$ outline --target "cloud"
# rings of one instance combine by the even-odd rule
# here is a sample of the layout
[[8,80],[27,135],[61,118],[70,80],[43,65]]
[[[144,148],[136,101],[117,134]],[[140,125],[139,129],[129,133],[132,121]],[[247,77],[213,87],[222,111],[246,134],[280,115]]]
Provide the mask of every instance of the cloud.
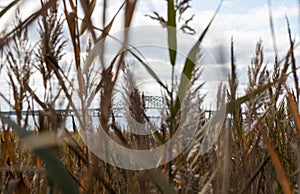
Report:
[[[263,43],[265,54],[265,63],[272,63],[274,59],[273,44],[270,31],[269,17],[269,13],[267,5],[259,7],[255,7],[245,11],[231,12],[225,11],[218,14],[203,42],[202,46],[206,57],[209,56],[210,62],[205,61],[203,65],[211,68],[206,70],[207,82],[226,80],[229,72],[230,46],[230,40],[232,36],[234,41],[236,60],[238,67],[238,73],[241,80],[241,84],[247,82],[247,66],[250,65],[252,57],[254,56],[256,43],[261,39]],[[276,36],[276,42],[280,56],[284,56],[289,47],[289,43],[286,24],[285,15],[287,14],[290,20],[293,33],[296,31],[295,19],[298,15],[298,7],[289,7],[281,5],[272,8],[272,12],[275,32]],[[194,7],[185,15],[196,13],[195,17],[191,25],[197,29],[198,34],[187,41],[182,35],[179,39],[182,54],[186,55],[189,50],[208,23],[213,15],[215,10],[198,10]],[[155,1],[147,1],[147,3],[141,2],[138,4],[137,11],[135,12],[132,25],[135,26],[154,25],[159,26],[157,21],[151,20],[143,15],[156,10],[165,17],[166,11],[161,8],[166,6],[164,2],[160,4]],[[168,61],[167,51],[158,53],[152,50],[153,48],[138,47],[148,59],[156,61],[162,60]],[[137,43],[146,37],[151,37],[151,44],[155,44],[165,39],[154,30],[145,30],[143,33],[133,36]],[[170,71],[165,66],[154,66],[155,71],[159,69],[162,79],[169,79],[168,73],[161,73]],[[241,1],[229,1],[224,6],[231,9],[242,3]],[[221,66],[208,66],[212,61],[216,63],[226,63]],[[144,73],[139,73],[138,79],[143,78]],[[216,76],[218,71],[222,72],[222,76]],[[178,68],[182,67],[183,59],[179,64]],[[223,53],[223,59],[220,55],[221,49]],[[109,7],[111,10],[115,10],[115,7]],[[121,27],[122,21],[118,21]],[[109,11],[110,14],[115,12]],[[151,8],[148,7],[149,3]]]
[[[211,29],[205,38],[203,46],[214,53],[219,45],[223,45],[227,49],[230,45],[230,38],[233,37],[234,41],[236,57],[239,63],[245,64],[249,64],[255,50],[256,43],[260,38],[263,42],[264,49],[266,56],[271,56],[266,59],[268,61],[272,61],[274,56],[273,51],[273,44],[270,29],[268,7],[264,6],[259,8],[251,9],[244,13],[220,13],[214,22]],[[298,7],[293,7],[289,8],[284,6],[280,6],[272,9],[273,15],[274,28],[276,36],[276,42],[280,56],[283,56],[289,48],[289,42],[285,17],[287,13],[290,19],[291,27],[293,35],[295,35],[297,25],[295,23],[296,18],[298,15]],[[201,28],[197,28],[199,33],[202,30],[211,17],[213,11],[208,10],[199,13],[195,19],[194,24],[200,24]],[[299,39],[298,34],[295,40]],[[202,21],[206,21],[206,23]]]
[[224,1],[222,5],[228,8],[230,8],[234,7],[234,5],[239,1],[237,0],[226,0],[228,1]]
[[[28,1],[21,1],[15,6],[11,8],[1,17],[0,22],[1,32],[7,32],[12,29],[13,25],[12,26],[16,13],[16,11],[19,7],[20,15],[22,18],[26,18],[28,17],[41,8],[41,6],[40,1],[30,1],[26,0]],[[7,6],[8,4],[12,2],[8,0],[2,0],[1,2],[1,6]]]
[[[272,37],[270,32],[269,13],[267,5],[259,6],[252,2],[251,9],[245,9],[245,1],[233,0],[224,1],[223,6],[212,25],[202,44],[202,50],[205,56],[202,64],[205,69],[205,80],[215,86],[221,81],[226,80],[229,72],[230,46],[230,40],[233,36],[239,77],[241,79],[240,83],[246,83],[247,71],[247,67],[250,63],[255,51],[255,45],[260,38],[263,42],[265,54],[265,62],[272,64],[274,57]],[[170,68],[167,44],[166,29],[161,28],[157,21],[144,16],[156,11],[166,18],[167,11],[167,7],[166,1],[160,0],[148,0],[146,1],[138,1],[136,10],[132,22],[132,26],[144,28],[144,32],[131,35],[130,41],[139,47],[141,51],[149,61],[150,65],[159,75],[162,80],[170,82]],[[193,2],[193,7],[186,12],[184,17],[194,14],[196,15],[190,25],[197,30],[197,35],[193,36],[183,35],[178,35],[178,50],[181,54],[178,55],[176,70],[178,77],[182,70],[184,58],[212,17],[219,1],[215,0],[207,3],[197,3]],[[289,17],[293,36],[299,41],[299,33],[297,24],[298,10],[297,6],[279,4],[272,7],[272,12],[276,37],[276,42],[279,52],[280,58],[285,55],[289,47],[289,43],[285,15]],[[123,1],[119,0],[108,1],[106,24],[112,19]],[[92,16],[94,25],[103,29],[102,18],[102,10],[103,6],[102,1],[99,1]],[[113,26],[111,30],[111,34],[115,35],[122,30],[124,19],[124,8],[116,18]],[[24,1],[24,9],[20,10],[23,16],[27,16],[35,10],[39,8],[39,4],[34,1]],[[111,61],[118,48],[108,38],[107,42],[108,48],[107,61]],[[138,81],[144,79],[151,79],[144,74],[147,74],[143,66],[132,66],[136,73]],[[0,20],[0,27],[9,23],[14,15],[14,11],[12,10]],[[70,62],[73,57],[72,51],[72,47],[70,46],[64,60],[66,62]],[[87,32],[81,39],[83,44],[82,51],[89,36]],[[154,87],[149,85],[145,88],[151,92],[158,91]],[[65,25],[63,29],[67,31],[65,35],[68,39],[69,33]],[[148,25],[157,26],[152,29],[143,27]],[[83,18],[83,13],[81,9],[78,17]],[[295,53],[298,60],[300,56],[299,52]],[[160,31],[154,30],[156,28],[162,29]],[[133,60],[129,56],[128,61]],[[160,44],[160,48],[155,46]],[[203,7],[199,8],[201,4]],[[100,32],[96,34],[99,36]]]

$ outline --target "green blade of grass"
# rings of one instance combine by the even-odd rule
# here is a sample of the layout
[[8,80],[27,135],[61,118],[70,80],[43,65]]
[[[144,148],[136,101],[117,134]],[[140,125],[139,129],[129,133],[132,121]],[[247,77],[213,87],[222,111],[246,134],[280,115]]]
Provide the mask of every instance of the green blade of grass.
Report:
[[167,23],[168,29],[167,27],[168,33],[168,42],[170,61],[172,66],[174,66],[175,65],[176,57],[177,42],[176,27],[176,12],[174,6],[174,0],[168,0],[168,19]]
[[180,102],[184,97],[188,88],[192,75],[195,65],[195,58],[200,45],[208,31],[213,21],[221,7],[223,1],[221,1],[219,5],[212,18],[202,33],[199,38],[190,51],[184,65],[183,71],[181,75],[181,79],[180,81],[179,88],[175,104],[171,114],[172,118],[173,117],[176,115],[179,110],[181,106],[181,102]]
[[[78,187],[66,169],[49,148],[42,148],[44,149],[40,149],[34,150],[34,153],[41,158],[41,159],[45,165],[48,177],[52,181],[57,184],[62,193],[68,194],[71,193],[75,193],[73,194],[79,193],[78,188]],[[16,123],[9,118],[6,117],[1,114],[0,113],[0,118],[3,122],[11,127],[19,136],[21,138],[30,137],[28,136],[33,135],[25,129],[16,124]]]
[[268,89],[273,86],[276,82],[271,82],[267,84],[261,87],[260,87],[253,91],[249,93],[244,96],[241,97],[236,100],[232,101],[228,103],[227,103],[226,107],[226,111],[229,113],[236,109],[238,107],[242,104],[259,94],[260,94]]
[[220,107],[220,108],[211,118],[208,122],[206,122],[199,132],[197,132],[194,139],[191,143],[187,149],[187,151],[190,151],[192,149],[196,142],[199,142],[203,137],[206,132],[209,128],[211,126],[215,125],[219,122],[223,120],[222,117],[224,115],[225,111],[228,113],[240,106],[255,96],[260,94],[268,89],[273,86],[276,82],[272,82],[270,83],[265,85],[241,97],[236,100],[230,102],[225,105],[226,106]]
[[3,9],[0,13],[0,19],[8,10],[9,12],[9,8],[10,9],[20,1],[21,0],[15,0],[13,1]]

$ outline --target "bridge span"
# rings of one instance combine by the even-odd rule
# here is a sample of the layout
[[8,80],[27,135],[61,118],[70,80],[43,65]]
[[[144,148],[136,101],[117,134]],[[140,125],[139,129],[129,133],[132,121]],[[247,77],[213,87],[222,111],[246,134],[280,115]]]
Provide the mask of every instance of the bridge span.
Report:
[[[167,106],[163,97],[159,96],[144,96],[145,107],[145,111],[152,110],[162,110],[167,109]],[[120,100],[113,104],[112,109],[112,110],[116,116],[124,115],[123,114],[125,107],[124,102]],[[56,112],[61,114],[62,115],[66,115],[70,116],[75,115],[75,110],[71,109],[55,109]],[[27,115],[27,114],[31,115],[38,116],[42,110],[34,110],[30,111],[22,111],[22,115]],[[100,112],[100,108],[89,108],[88,110],[91,115],[94,116],[99,116]],[[0,111],[1,115],[16,115],[16,111]],[[214,111],[205,111],[206,116],[205,117],[214,113]]]

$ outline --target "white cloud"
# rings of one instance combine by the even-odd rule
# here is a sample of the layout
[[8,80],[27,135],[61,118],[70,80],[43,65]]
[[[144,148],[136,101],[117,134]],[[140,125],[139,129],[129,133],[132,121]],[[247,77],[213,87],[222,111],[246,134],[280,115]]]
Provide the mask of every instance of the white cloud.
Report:
[[[249,65],[254,54],[256,42],[262,38],[266,57],[266,62],[272,63],[274,55],[273,50],[273,46],[269,24],[269,14],[267,5],[260,7],[252,8],[246,11],[236,11],[235,8],[243,2],[236,0],[224,1],[223,7],[227,8],[226,12],[220,12],[217,16],[203,42],[205,53],[208,58],[204,65],[210,67],[205,73],[206,81],[212,83],[226,79],[229,66],[229,50],[231,36],[233,36],[236,56],[241,82],[246,82],[247,65]],[[285,18],[285,14],[290,18],[291,26],[293,35],[297,35],[295,40],[299,41],[299,35],[298,28],[296,24],[298,15],[298,7],[280,5],[272,8],[276,38],[276,42],[279,50],[280,57],[283,57],[289,47],[289,43]],[[197,35],[193,37],[185,36],[179,36],[179,48],[180,52],[186,55],[196,39],[206,26],[213,15],[215,10],[200,10],[195,6],[186,13],[184,17],[195,14],[194,20],[190,23],[197,31]],[[145,16],[145,14],[151,14],[154,10],[166,18],[166,1],[162,0],[148,0],[146,1],[138,1],[136,11],[132,22],[132,26],[139,26],[152,25],[159,26],[158,22]],[[168,57],[167,52],[152,53],[151,48],[143,48],[142,50],[151,63],[154,70],[158,72],[160,77],[164,80],[168,80],[170,69],[168,65]],[[166,36],[163,41],[160,35],[150,30],[145,30],[144,32],[134,36],[137,44],[146,37],[151,38],[151,44],[159,43],[166,46]],[[119,0],[108,1],[107,14],[107,23],[111,20],[123,1]],[[102,1],[98,1],[98,5],[93,14],[93,22],[95,26],[102,28]],[[39,4],[34,1],[25,1],[24,7],[21,11],[23,16],[27,16],[35,10],[39,8]],[[122,29],[124,18],[124,8],[117,17],[111,30],[111,34],[114,34]],[[221,62],[220,51],[221,45],[224,49],[223,52],[226,64],[222,66],[208,66],[214,61]],[[10,22],[14,14],[13,9],[0,20],[0,26]],[[144,76],[146,74],[144,68],[140,67],[135,69],[138,79],[149,78]],[[69,47],[65,59],[70,62],[69,58],[73,58],[71,46]],[[181,71],[183,60],[179,58],[179,64],[177,72]],[[111,58],[114,52],[112,44],[110,44],[111,51],[107,56]],[[147,86],[149,92],[153,92],[158,90],[151,86]],[[88,35],[82,37],[84,44]],[[83,14],[80,10],[79,18],[83,18]],[[299,59],[299,53],[296,53],[297,59]],[[222,76],[218,76],[219,71],[221,71]],[[69,32],[67,31],[66,37],[69,37]],[[230,13],[228,9],[233,9]],[[218,4],[218,1],[213,2]],[[85,50],[83,45],[82,50]]]
[[[235,54],[237,62],[240,82],[239,95],[243,95],[247,82],[247,66],[251,64],[251,59],[254,55],[257,41],[261,39],[263,43],[265,59],[265,63],[270,64],[269,66],[273,68],[274,56],[273,45],[269,21],[269,13],[267,5],[249,10],[245,12],[220,12],[217,16],[202,45],[210,53],[215,57],[217,62],[219,47],[223,45],[225,55],[227,55],[226,61],[227,63],[227,68],[229,68],[230,42],[231,37],[234,37]],[[285,56],[289,48],[289,41],[285,16],[288,15],[291,24],[292,36],[295,37],[297,42],[299,42],[299,35],[297,21],[298,23],[298,7],[289,7],[282,5],[272,8],[272,13],[276,38],[276,42],[280,58]],[[214,13],[214,10],[206,10],[198,12],[192,24],[192,25],[197,27],[198,36],[204,29]],[[226,5],[227,7],[233,6],[235,2],[232,1]],[[299,52],[296,51],[296,60],[299,60]]]

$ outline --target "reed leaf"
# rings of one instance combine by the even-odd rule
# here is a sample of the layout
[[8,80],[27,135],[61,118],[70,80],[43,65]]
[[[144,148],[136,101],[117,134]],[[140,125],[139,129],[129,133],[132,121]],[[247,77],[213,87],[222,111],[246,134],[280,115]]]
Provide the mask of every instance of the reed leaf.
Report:
[[0,18],[8,11],[20,1],[21,0],[15,0],[13,1],[3,9],[0,13]]
[[228,103],[227,103],[226,107],[226,111],[229,113],[236,109],[237,108],[242,104],[248,101],[252,98],[262,93],[273,86],[276,82],[275,80],[275,82],[271,82],[254,90],[251,92],[241,97],[236,100],[232,101]]
[[[129,27],[130,27],[131,21],[132,21],[132,17],[134,13],[135,8],[137,1],[138,0],[127,0],[126,3],[125,16],[125,20],[124,25],[125,29]],[[126,33],[129,31],[125,31]]]
[[283,193],[288,194],[292,194],[292,190],[291,188],[288,180],[284,169],[279,159],[278,155],[271,142],[269,138],[265,132],[263,132],[263,137],[265,141],[271,160],[275,169],[277,173],[277,179],[282,189]]
[[181,105],[181,101],[184,97],[188,89],[189,84],[192,76],[192,73],[195,67],[195,58],[200,45],[208,31],[217,14],[221,7],[223,1],[221,1],[218,7],[210,21],[202,33],[197,41],[189,52],[184,65],[183,71],[182,73],[177,96],[175,104],[170,116],[174,117],[180,109]]
[[157,169],[154,169],[150,171],[147,171],[151,179],[154,183],[159,189],[161,192],[162,193],[174,194],[176,193],[174,189],[174,187],[168,182],[167,181],[166,177],[160,173]]
[[287,97],[289,108],[294,118],[295,125],[297,130],[298,130],[298,134],[300,135],[300,118],[299,113],[297,107],[297,106],[293,97],[293,96],[290,91],[289,92],[288,90]]
[[[118,10],[114,16],[109,23],[105,26],[103,30],[101,30],[102,32],[100,36],[97,39],[95,43],[96,44],[105,39],[108,35],[111,29],[116,17],[125,5],[125,0]],[[94,50],[92,50],[90,54],[89,52],[89,56],[83,69],[83,73],[87,73],[89,69],[92,64],[92,63],[95,58],[99,53],[98,53]],[[101,61],[103,61],[103,56],[104,52],[102,52],[101,51],[100,56]],[[102,41],[100,46],[100,48],[104,49],[104,45]],[[119,56],[119,54],[115,55],[118,56]]]
[[92,0],[89,5],[88,8],[89,8],[88,12],[89,13],[85,15],[80,27],[79,34],[80,37],[85,31],[87,27],[86,20],[91,17],[92,14],[94,10],[97,0]]
[[[42,160],[45,165],[48,176],[51,181],[57,184],[62,193],[68,194],[71,193],[75,193],[73,194],[79,193],[78,188],[78,187],[66,169],[49,148],[42,148],[44,149],[40,149],[34,150],[34,153]],[[28,137],[32,134],[25,129],[18,125],[13,121],[9,118],[6,117],[1,114],[0,113],[0,117],[3,122],[8,125],[18,134],[20,138],[24,138]]]
[[30,26],[33,22],[34,21],[48,9],[54,5],[55,5],[56,1],[57,0],[49,0],[48,2],[44,4],[44,6],[32,14],[23,21],[16,27],[6,34],[0,40],[0,48],[2,48],[12,40],[12,38],[18,35],[18,31],[19,31],[22,29],[24,29]]
[[235,100],[228,103],[224,106],[220,107],[218,111],[214,114],[212,116],[209,121],[205,123],[203,127],[196,133],[194,139],[189,146],[188,145],[187,151],[190,151],[192,149],[196,142],[199,142],[203,137],[205,133],[206,133],[210,126],[214,126],[215,125],[219,122],[225,119],[222,119],[223,115],[224,117],[225,112],[229,113],[231,112],[242,105],[242,104],[246,102],[253,97],[260,94],[268,89],[274,85],[274,81],[273,83],[266,84],[266,85],[259,88]]
[[122,9],[126,3],[125,4],[125,0],[118,10],[112,19],[109,23],[109,24],[105,26],[102,32],[102,33],[97,40],[97,42],[101,40],[107,36],[108,35],[111,28],[113,24],[116,17]]
[[167,24],[168,28],[168,42],[170,61],[172,66],[175,66],[176,57],[177,43],[176,26],[176,12],[174,6],[174,0],[168,0],[168,19]]
[[291,58],[291,63],[292,71],[294,79],[296,94],[297,105],[299,102],[299,84],[297,72],[296,61],[294,53],[294,44],[295,44],[293,40],[292,39],[291,30],[288,18],[287,17],[286,15],[286,20],[287,24],[288,32],[290,44]]
[[128,51],[144,66],[147,71],[155,80],[159,85],[168,91],[168,89],[166,85],[164,84],[163,83],[161,80],[148,64],[141,58],[135,53],[131,50],[129,49]]
[[208,188],[211,183],[217,174],[219,169],[220,168],[216,168],[212,174],[209,179],[205,184],[201,191],[200,190],[199,194],[204,194],[208,192]]

